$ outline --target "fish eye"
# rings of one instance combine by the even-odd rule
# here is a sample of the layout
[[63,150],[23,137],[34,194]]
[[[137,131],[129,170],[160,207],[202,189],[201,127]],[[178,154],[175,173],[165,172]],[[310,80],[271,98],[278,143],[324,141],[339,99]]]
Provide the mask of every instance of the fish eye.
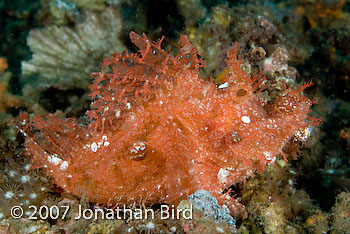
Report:
[[239,89],[237,92],[237,96],[241,96],[239,97],[244,96],[248,93],[247,92],[245,89]]

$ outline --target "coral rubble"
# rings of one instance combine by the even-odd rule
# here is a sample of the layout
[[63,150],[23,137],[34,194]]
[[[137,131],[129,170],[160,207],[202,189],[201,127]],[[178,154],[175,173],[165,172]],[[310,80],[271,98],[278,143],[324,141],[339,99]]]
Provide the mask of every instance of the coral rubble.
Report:
[[33,53],[32,60],[22,62],[22,70],[24,77],[27,77],[24,82],[26,85],[23,92],[27,96],[35,96],[39,91],[53,87],[60,89],[78,88],[87,89],[91,81],[90,73],[100,69],[100,62],[102,58],[108,55],[112,52],[120,52],[125,49],[119,38],[119,33],[121,29],[121,20],[118,12],[112,8],[108,8],[100,13],[85,11],[85,19],[82,23],[77,23],[74,28],[66,26],[49,26],[42,29],[33,29],[28,38],[28,45]]

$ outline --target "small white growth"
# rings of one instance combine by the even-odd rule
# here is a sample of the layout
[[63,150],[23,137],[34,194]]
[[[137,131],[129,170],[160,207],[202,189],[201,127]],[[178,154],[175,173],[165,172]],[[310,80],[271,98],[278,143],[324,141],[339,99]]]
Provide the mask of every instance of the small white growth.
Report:
[[[25,214],[27,216],[31,216],[32,215],[32,211],[26,211]],[[29,232],[27,233],[31,233],[33,232]],[[31,231],[30,229],[29,231]],[[35,230],[34,229],[34,231],[35,231]]]
[[292,186],[294,185],[294,183],[292,179],[289,179],[288,182],[289,185]]
[[263,152],[263,154],[266,160],[270,160],[268,161],[272,160],[272,156],[271,152],[267,151]]
[[174,233],[176,232],[177,228],[174,226],[170,228],[170,231]]
[[305,129],[301,130],[298,131],[295,135],[297,139],[304,142],[305,141],[309,138],[311,134],[311,130],[310,127],[306,127]]
[[128,102],[126,105],[127,109],[131,109],[131,103]]
[[226,182],[226,178],[230,173],[229,171],[222,168],[221,167],[218,173],[217,177],[220,182],[224,183]]
[[249,124],[251,121],[249,117],[247,116],[242,116],[241,119],[244,123]]
[[24,168],[27,172],[30,168],[30,164],[26,164]]
[[26,137],[27,137],[27,134],[21,129],[19,129],[20,132]]
[[68,166],[68,162],[67,161],[63,161],[63,163],[61,163],[60,168],[60,170],[64,171],[67,170]]
[[120,117],[121,112],[118,108],[115,112],[115,116],[116,118]]
[[25,175],[21,177],[21,182],[24,183],[29,182],[30,178],[28,175]]
[[28,196],[31,197],[29,198],[33,200],[37,198],[37,194],[36,193],[32,193]]
[[[26,211],[25,214],[27,216],[31,216],[32,215],[32,211]],[[29,232],[27,233],[31,233],[33,232]],[[29,231],[31,231],[30,229]],[[34,231],[35,231],[35,230],[34,229]]]
[[72,178],[72,175],[69,175],[66,177],[71,178]]
[[91,150],[94,152],[98,151],[97,150],[97,145],[94,141],[91,145]]
[[14,177],[16,177],[14,176],[18,173],[17,172],[12,170],[9,172],[9,176],[13,178]]
[[134,143],[132,148],[130,152],[133,153],[139,153],[139,151],[144,151],[146,148],[146,144],[143,142],[139,141]]
[[220,227],[216,227],[216,231],[219,233],[224,233],[224,230]]
[[264,71],[269,71],[274,70],[275,65],[274,67],[273,62],[273,58],[271,57],[269,57],[265,59],[264,62],[263,67],[264,65]]
[[219,89],[227,88],[229,86],[228,82],[226,82],[218,86]]
[[270,151],[267,151],[263,152],[263,154],[265,158],[268,162],[272,162],[271,163],[276,161],[276,157],[273,157],[272,153]]
[[[43,229],[43,224],[39,222],[38,223],[29,225],[21,230],[22,233],[40,233],[43,231],[39,231]],[[32,210],[25,212],[26,215],[29,216],[33,215],[33,210]]]
[[4,196],[5,196],[6,199],[10,199],[14,198],[14,193],[11,191],[7,191]]
[[62,160],[63,159],[58,158],[56,154],[52,154],[54,155],[49,155],[47,159],[48,159],[48,162],[54,164],[54,165],[58,165]]
[[94,142],[91,145],[87,144],[82,148],[86,149],[84,148],[89,148],[94,152],[96,152],[98,148],[102,147],[103,146],[105,147],[109,145],[110,143],[111,142],[107,141],[108,137],[105,135],[104,134],[101,138],[101,141],[97,142],[98,143]]
[[155,228],[155,224],[152,222],[150,222],[146,224],[146,228],[149,229],[154,229]]

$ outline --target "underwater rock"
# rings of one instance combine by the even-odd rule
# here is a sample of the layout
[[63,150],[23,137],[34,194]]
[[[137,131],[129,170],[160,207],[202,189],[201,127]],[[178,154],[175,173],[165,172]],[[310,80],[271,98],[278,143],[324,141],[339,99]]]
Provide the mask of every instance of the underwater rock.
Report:
[[212,217],[218,223],[222,222],[226,222],[229,226],[235,226],[235,221],[231,215],[230,217],[230,211],[225,207],[221,208],[218,203],[217,199],[213,196],[212,197],[211,193],[205,190],[199,190],[189,196],[188,199],[189,203],[193,205],[193,208],[202,210],[205,214],[208,217]]

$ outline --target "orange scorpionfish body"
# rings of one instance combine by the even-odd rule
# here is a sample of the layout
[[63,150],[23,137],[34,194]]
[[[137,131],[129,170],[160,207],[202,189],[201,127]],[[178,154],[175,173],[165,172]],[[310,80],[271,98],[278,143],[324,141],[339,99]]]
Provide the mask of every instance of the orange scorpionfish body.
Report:
[[103,60],[101,72],[93,74],[95,80],[91,87],[93,101],[87,115],[92,119],[88,127],[82,125],[74,118],[60,120],[51,115],[42,118],[38,116],[29,121],[28,114],[22,113],[18,126],[25,137],[26,154],[30,157],[33,168],[45,168],[57,185],[70,193],[97,203],[109,205],[141,202],[146,204],[165,203],[175,204],[197,190],[202,189],[209,191],[218,199],[220,205],[225,205],[231,210],[231,214],[236,215],[241,211],[242,205],[222,190],[235,183],[244,181],[257,170],[261,171],[265,165],[274,161],[287,141],[297,134],[308,134],[311,122],[307,121],[309,109],[313,102],[300,94],[307,84],[297,89],[288,88],[271,104],[256,95],[256,91],[262,80],[258,75],[251,76],[241,69],[241,62],[237,58],[237,43],[227,54],[227,73],[222,84],[217,85],[210,81],[201,79],[198,73],[199,67],[204,66],[195,47],[183,34],[177,44],[177,56],[171,55],[170,49],[166,51],[161,47],[162,39],[156,42],[150,42],[146,35],[140,36],[131,31],[130,36],[131,40],[139,49],[139,53],[114,54],[110,57]]

